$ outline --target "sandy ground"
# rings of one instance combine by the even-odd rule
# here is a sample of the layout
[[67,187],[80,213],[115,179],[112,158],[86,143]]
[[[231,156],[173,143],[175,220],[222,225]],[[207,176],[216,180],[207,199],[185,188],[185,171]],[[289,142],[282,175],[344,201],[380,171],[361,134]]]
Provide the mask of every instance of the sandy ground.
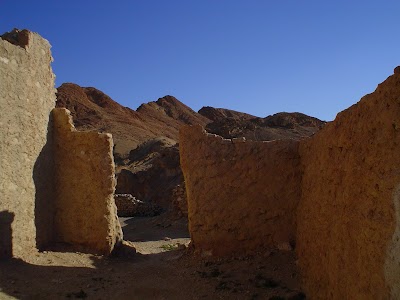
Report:
[[168,249],[176,251],[179,245],[188,245],[190,241],[190,236],[188,230],[186,221],[184,219],[170,220],[173,218],[166,216],[157,216],[159,217],[139,218],[120,218],[120,222],[122,226],[124,235],[124,239],[133,242],[138,252],[142,254],[154,254],[164,252]]
[[114,257],[106,258],[83,253],[50,251],[41,253],[33,253],[28,263],[17,259],[0,262],[0,299],[276,299],[304,299],[304,295],[299,290],[299,280],[294,253],[290,251],[269,250],[254,257],[247,257],[221,260],[196,256],[182,246],[177,250],[176,243],[187,244],[189,239],[185,222],[179,221],[168,222],[165,218],[150,218],[120,219],[124,229],[125,239],[133,242],[139,253],[131,257]]

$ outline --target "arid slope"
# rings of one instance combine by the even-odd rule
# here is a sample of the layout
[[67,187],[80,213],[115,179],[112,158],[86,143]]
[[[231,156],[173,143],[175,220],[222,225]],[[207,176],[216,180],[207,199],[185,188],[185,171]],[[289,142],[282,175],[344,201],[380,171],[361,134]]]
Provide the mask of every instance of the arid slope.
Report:
[[112,133],[115,145],[115,153],[120,156],[126,156],[129,152],[140,144],[146,141],[157,137],[164,136],[177,141],[178,137],[178,129],[183,124],[199,124],[204,126],[210,121],[203,116],[195,112],[172,96],[166,96],[156,101],[141,105],[136,111],[121,105],[99,90],[91,87],[81,87],[72,83],[65,83],[58,88],[57,97],[57,107],[66,107],[71,111],[76,127],[80,130],[98,130]]
[[183,178],[180,166],[178,143],[178,130],[183,125],[193,125],[198,124],[206,128],[210,132],[220,135],[225,138],[242,137],[252,140],[299,139],[312,135],[325,123],[317,119],[298,113],[281,113],[263,118],[257,117],[244,113],[222,108],[204,107],[197,113],[172,96],[166,96],[155,101],[140,105],[136,111],[122,106],[100,91],[91,87],[83,87],[70,83],[65,83],[58,88],[57,99],[57,107],[67,107],[71,112],[76,126],[79,130],[95,130],[109,132],[113,134],[115,146],[114,151],[117,175],[117,193],[129,193],[141,200],[155,204],[167,211],[171,209],[179,215],[186,215],[187,211]]
[[299,140],[312,135],[320,129],[326,123],[316,118],[300,113],[290,113],[282,112],[262,118],[231,110],[219,108],[204,107],[198,112],[213,121],[207,124],[206,131],[228,138],[233,138],[244,137],[249,140],[261,141],[274,140],[281,140],[290,139]]

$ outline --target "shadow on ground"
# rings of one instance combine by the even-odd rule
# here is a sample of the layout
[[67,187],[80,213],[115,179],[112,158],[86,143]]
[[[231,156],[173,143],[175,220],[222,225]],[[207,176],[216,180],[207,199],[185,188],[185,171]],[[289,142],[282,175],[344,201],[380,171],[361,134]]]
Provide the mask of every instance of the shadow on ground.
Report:
[[[137,255],[133,258],[103,258],[85,254],[48,252],[42,255],[40,265],[30,264],[18,259],[14,259],[0,262],[0,299],[4,299],[6,295],[18,299],[81,299],[85,298],[92,299],[177,299],[188,296],[194,298],[194,294],[181,293],[179,285],[174,284],[177,278],[182,278],[180,270],[174,270],[170,265],[171,261],[176,261],[182,253],[174,252],[156,254],[149,256]],[[66,262],[73,264],[79,264],[78,260],[84,260],[81,264],[87,266],[58,266],[53,264],[62,264]],[[191,285],[195,283],[190,278],[185,280],[184,284]]]
[[[18,259],[0,260],[0,299],[145,299],[286,299],[296,300],[305,299],[299,288],[299,281],[295,253],[291,251],[268,250],[253,257],[243,257],[235,259],[222,259],[199,257],[184,249],[154,252],[144,255],[139,253],[129,257],[104,257],[76,252],[68,252],[65,248],[39,253],[32,253],[29,263]],[[168,243],[188,237],[187,226],[183,223],[170,222],[162,218],[121,219],[124,226],[125,239],[145,239],[143,250],[149,244],[165,243],[162,237],[169,236]],[[134,242],[136,247],[141,242]]]
[[132,258],[106,258],[80,253],[71,253],[49,252],[38,254],[37,264],[29,263],[16,259],[0,262],[0,299],[145,299],[283,299],[300,300],[306,297],[300,292],[298,284],[298,275],[294,252],[273,251],[266,256],[249,257],[233,260],[223,260],[203,259],[190,255],[183,250],[178,250],[149,255],[137,255]]

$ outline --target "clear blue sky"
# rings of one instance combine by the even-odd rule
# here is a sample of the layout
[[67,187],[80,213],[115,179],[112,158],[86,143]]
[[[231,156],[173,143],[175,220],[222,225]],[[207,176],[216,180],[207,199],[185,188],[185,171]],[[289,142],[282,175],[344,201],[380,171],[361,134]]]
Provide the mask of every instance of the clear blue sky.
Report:
[[393,68],[400,64],[400,1],[368,1],[338,0],[334,1],[264,0],[174,0],[110,1],[74,0],[32,1],[0,0],[0,32],[10,31],[13,27],[25,28],[38,32],[51,42],[54,59],[53,68],[57,78],[57,86],[64,82],[73,82],[83,86],[92,86],[101,90],[123,105],[136,109],[141,103],[155,100],[167,94],[173,95],[197,111],[202,106],[224,107],[260,116],[264,116],[282,111],[298,111],[327,120],[332,120],[338,112],[357,102],[364,94],[372,92],[377,84],[393,73]]

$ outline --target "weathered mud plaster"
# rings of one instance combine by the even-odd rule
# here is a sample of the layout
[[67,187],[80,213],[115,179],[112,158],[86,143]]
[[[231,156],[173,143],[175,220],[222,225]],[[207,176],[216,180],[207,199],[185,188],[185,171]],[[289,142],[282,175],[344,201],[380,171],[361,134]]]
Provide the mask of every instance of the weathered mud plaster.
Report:
[[[15,45],[4,39],[0,38],[0,180],[0,213],[7,212],[5,216],[12,215],[10,244],[12,255],[23,258],[28,257],[39,247],[48,242],[53,237],[52,226],[52,214],[51,205],[42,205],[45,198],[52,200],[52,177],[51,164],[52,158],[49,151],[48,134],[49,115],[55,104],[54,76],[50,64],[52,60],[49,42],[37,34],[24,30],[21,34],[20,45]],[[14,31],[13,35],[18,41],[19,33]],[[46,220],[47,227],[42,223]],[[44,187],[46,181],[48,186]]]
[[389,245],[385,263],[385,272],[386,282],[389,287],[391,299],[400,299],[400,184],[395,190],[393,194],[393,200],[395,208],[396,227],[391,241]]
[[122,241],[122,231],[118,220],[114,197],[114,192],[116,183],[115,176],[115,168],[112,151],[113,145],[112,134],[92,132],[79,132],[75,130],[69,111],[63,108],[57,108],[53,110],[54,128],[56,183],[56,216],[55,221],[58,240],[75,245],[80,245],[96,253],[108,254],[113,250],[114,246]]
[[328,124],[313,137],[300,143],[300,153],[304,170],[302,189],[302,198],[299,205],[298,216],[297,251],[306,295],[312,299],[398,299],[400,282],[399,269],[400,255],[398,243],[398,188],[400,180],[400,74],[396,71],[372,93],[362,98],[359,103],[340,113],[334,121]]
[[298,149],[298,142],[290,140],[284,141],[262,142],[245,141],[240,139],[226,140],[219,136],[208,134],[199,126],[184,126],[180,132],[180,145],[181,165],[185,179],[188,202],[188,209],[189,225],[192,243],[196,250],[213,255],[219,255],[242,254],[255,251],[269,247],[287,247],[295,241],[296,224],[295,217],[296,208],[300,197],[301,176]]
[[37,34],[24,30],[15,30],[0,37],[0,227],[0,257],[15,256],[28,261],[34,252],[47,246],[57,240],[83,246],[91,252],[108,254],[122,240],[122,233],[118,221],[113,196],[115,185],[111,135],[92,132],[76,132],[66,111],[59,108],[51,114],[56,99],[54,84],[55,77],[50,66],[52,59],[49,43]]

